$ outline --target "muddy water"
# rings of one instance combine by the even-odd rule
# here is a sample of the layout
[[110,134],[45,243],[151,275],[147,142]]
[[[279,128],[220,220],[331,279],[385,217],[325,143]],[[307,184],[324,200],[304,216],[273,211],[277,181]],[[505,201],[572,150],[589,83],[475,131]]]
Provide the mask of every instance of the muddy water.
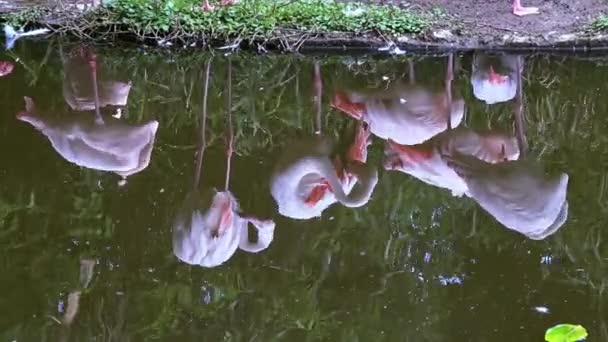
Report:
[[[537,56],[512,56],[487,62],[481,55],[454,56],[452,86],[446,80],[449,57],[410,56],[391,59],[352,57],[302,58],[282,56],[163,54],[139,50],[97,49],[97,73],[101,122],[96,122],[90,67],[76,46],[19,41],[13,51],[0,54],[1,60],[15,63],[12,73],[0,78],[2,113],[0,117],[0,214],[1,264],[0,335],[6,341],[137,341],[141,340],[246,341],[542,341],[545,329],[560,322],[585,325],[593,341],[608,340],[605,302],[607,246],[605,241],[608,151],[605,61]],[[331,175],[294,179],[298,166],[310,175],[319,170],[302,161],[305,155],[342,169],[329,159],[341,155],[347,174],[359,175],[352,191],[364,198],[352,208],[337,202],[326,181]],[[331,157],[319,151],[314,132],[336,142]],[[517,91],[517,63],[521,65],[521,97]],[[450,131],[446,126],[448,94],[451,99]],[[31,97],[34,106],[25,111],[24,96]],[[371,145],[356,144],[370,132]]]

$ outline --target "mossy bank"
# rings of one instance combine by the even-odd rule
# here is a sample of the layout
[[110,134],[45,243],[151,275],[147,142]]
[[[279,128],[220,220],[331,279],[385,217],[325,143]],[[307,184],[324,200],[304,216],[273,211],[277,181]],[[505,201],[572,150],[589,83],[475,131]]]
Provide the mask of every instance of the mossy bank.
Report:
[[222,7],[208,12],[201,10],[200,1],[185,0],[179,1],[116,0],[103,7],[75,12],[69,8],[55,9],[39,7],[3,14],[4,21],[14,26],[47,26],[55,32],[72,34],[84,39],[107,40],[131,40],[151,45],[167,46],[232,47],[248,47],[261,50],[270,48],[293,51],[297,50],[304,44],[311,41],[334,40],[387,42],[404,35],[419,36],[428,29],[438,14],[428,11],[417,11],[403,7],[370,5],[317,0],[297,1],[245,0],[233,6]]
[[[547,9],[540,17],[523,19],[510,15],[508,6],[488,9],[506,17],[496,24],[469,18],[467,11],[476,13],[475,3],[469,8],[455,0],[450,2],[415,0],[399,5],[385,5],[372,1],[364,3],[346,1],[320,0],[291,1],[243,0],[235,6],[222,7],[210,12],[203,11],[199,0],[113,0],[103,7],[87,10],[80,9],[75,11],[73,7],[56,8],[40,7],[0,14],[2,20],[18,27],[48,27],[56,33],[65,33],[83,40],[110,41],[131,41],[151,46],[168,47],[247,49],[261,52],[276,50],[291,52],[311,50],[379,50],[393,52],[429,50],[470,50],[475,49],[597,51],[608,51],[608,17],[598,14],[561,26],[559,19],[565,14]],[[589,5],[587,10],[592,11],[594,6]]]

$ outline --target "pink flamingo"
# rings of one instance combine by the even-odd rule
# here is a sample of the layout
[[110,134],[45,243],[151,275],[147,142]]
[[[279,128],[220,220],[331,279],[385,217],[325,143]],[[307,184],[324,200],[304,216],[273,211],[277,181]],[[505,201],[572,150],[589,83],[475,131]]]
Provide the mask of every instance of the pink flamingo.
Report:
[[3,77],[8,75],[12,73],[14,69],[14,63],[13,63],[9,61],[0,61],[0,77]]
[[[211,189],[200,193],[198,189],[202,168],[203,155],[206,148],[206,136],[207,98],[211,62],[206,64],[201,122],[201,146],[197,153],[194,184],[178,213],[173,223],[173,251],[175,256],[185,263],[207,267],[215,267],[224,263],[234,255],[237,249],[252,253],[257,253],[268,248],[274,237],[275,223],[271,220],[263,220],[250,216],[242,216],[238,202],[229,189],[229,182],[233,139],[231,115],[231,62],[229,62],[228,72],[227,145],[227,163],[224,190],[218,191]],[[248,227],[250,223],[257,229],[258,237],[257,242],[250,242],[248,236]]]
[[297,219],[307,219],[321,216],[322,212],[331,205],[338,202],[347,207],[359,207],[365,205],[370,199],[378,180],[377,170],[366,164],[370,133],[362,124],[358,125],[354,143],[347,152],[345,167],[339,157],[331,161],[330,156],[334,149],[333,142],[327,137],[321,135],[321,99],[322,85],[319,64],[315,68],[315,78],[314,83],[317,114],[315,122],[315,136],[293,142],[289,146],[283,153],[271,178],[271,193],[278,206],[279,213],[284,216]]

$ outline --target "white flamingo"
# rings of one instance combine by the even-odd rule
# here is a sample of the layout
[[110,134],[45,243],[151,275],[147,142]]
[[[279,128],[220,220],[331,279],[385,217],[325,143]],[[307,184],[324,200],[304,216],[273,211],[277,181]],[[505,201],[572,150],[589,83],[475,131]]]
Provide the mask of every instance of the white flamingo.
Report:
[[389,139],[403,145],[413,145],[420,144],[451,127],[457,127],[463,120],[465,105],[463,98],[452,100],[450,87],[453,76],[452,66],[450,57],[446,77],[446,90],[436,91],[415,84],[412,64],[410,64],[410,83],[406,84],[402,82],[384,91],[373,93],[369,95],[355,92],[336,91],[332,100],[332,107],[353,118],[367,123],[372,133],[385,141]]
[[[240,208],[236,199],[228,189],[233,138],[230,113],[231,103],[231,68],[229,64],[228,85],[228,118],[229,136],[227,148],[227,166],[224,192],[211,189],[202,192],[198,190],[202,168],[203,157],[206,146],[206,113],[210,66],[210,61],[206,66],[203,101],[203,110],[201,116],[201,146],[197,154],[194,184],[179,211],[173,223],[173,251],[175,256],[185,263],[207,267],[215,267],[224,263],[232,257],[237,249],[252,253],[257,253],[268,248],[274,237],[275,223],[271,220],[262,220],[252,217],[245,217],[240,214]],[[258,231],[258,242],[250,242],[248,236],[248,226],[250,222]]]
[[92,115],[69,115],[55,116],[42,114],[36,108],[33,100],[25,96],[25,111],[17,113],[17,119],[28,123],[47,137],[56,151],[66,160],[82,167],[103,171],[113,172],[125,178],[146,168],[149,164],[158,126],[158,121],[152,120],[140,125],[132,125],[118,119],[109,118],[100,124]]
[[518,56],[504,54],[497,56],[490,56],[484,53],[476,52],[473,57],[471,82],[473,89],[473,93],[476,98],[489,104],[511,101],[516,95],[518,74],[522,72],[522,64],[518,62]]
[[491,163],[498,163],[507,160],[516,160],[519,156],[519,150],[515,137],[510,136],[496,132],[489,132],[479,133],[467,128],[461,127],[443,132],[426,143],[412,146],[398,144],[390,140],[385,143],[384,169],[389,170],[397,170],[413,176],[418,179],[428,184],[450,190],[454,196],[461,196],[468,193],[468,187],[464,179],[457,174],[442,157],[442,151],[446,150],[455,151]]
[[319,67],[315,65],[315,88],[317,92],[317,105],[316,136],[290,143],[279,160],[271,179],[271,193],[278,206],[279,213],[284,216],[297,219],[307,219],[320,216],[325,209],[336,202],[348,207],[359,207],[365,205],[369,200],[378,181],[378,177],[376,169],[365,164],[367,156],[366,150],[369,143],[369,131],[359,124],[354,144],[348,153],[347,166],[343,169],[339,160],[334,164],[330,158],[334,148],[332,140],[320,134],[321,96],[321,79]]
[[569,177],[564,173],[557,175],[547,175],[537,162],[529,160],[508,161],[496,164],[490,164],[475,158],[452,151],[450,155],[443,156],[450,166],[466,183],[468,189],[467,194],[499,222],[506,227],[535,240],[543,239],[556,232],[566,220],[568,214],[567,189]]

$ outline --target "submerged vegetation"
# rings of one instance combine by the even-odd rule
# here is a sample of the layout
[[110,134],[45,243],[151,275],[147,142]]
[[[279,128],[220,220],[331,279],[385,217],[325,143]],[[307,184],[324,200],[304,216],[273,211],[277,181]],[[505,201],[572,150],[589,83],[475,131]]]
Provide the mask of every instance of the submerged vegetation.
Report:
[[56,30],[62,32],[68,31],[82,37],[107,39],[117,35],[129,35],[137,39],[188,44],[199,42],[225,44],[230,43],[234,45],[245,42],[262,46],[269,44],[279,44],[288,49],[293,48],[307,39],[330,35],[345,35],[354,36],[367,34],[377,37],[389,37],[406,34],[420,34],[430,23],[433,15],[391,5],[382,6],[358,3],[344,3],[331,0],[278,1],[266,0],[245,0],[234,6],[222,7],[210,12],[202,11],[199,0],[166,0],[158,1],[136,0],[114,0],[106,6],[85,12],[78,16],[67,13],[60,14],[60,18],[42,9],[32,9],[8,15],[5,20],[15,25],[45,22],[45,18],[53,18],[46,23]]

